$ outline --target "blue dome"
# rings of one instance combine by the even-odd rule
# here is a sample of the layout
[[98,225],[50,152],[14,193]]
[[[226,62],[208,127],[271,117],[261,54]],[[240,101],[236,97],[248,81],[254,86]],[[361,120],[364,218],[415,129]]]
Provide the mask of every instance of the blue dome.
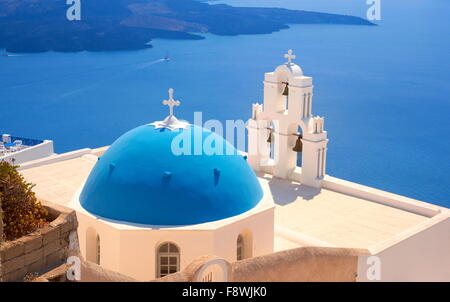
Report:
[[[191,124],[187,128],[173,131],[166,129],[156,129],[152,126],[144,125],[127,132],[114,142],[98,161],[88,177],[80,196],[80,202],[83,208],[96,215],[110,219],[134,223],[157,225],[178,225],[195,224],[219,220],[240,214],[251,209],[261,200],[263,193],[256,176],[245,160],[231,144],[213,132]],[[233,150],[232,155],[194,155],[194,134],[197,139],[197,133],[201,133],[202,143],[213,138],[217,145],[225,151]],[[184,147],[191,155],[175,155],[171,148],[173,139],[180,134],[192,141]]]

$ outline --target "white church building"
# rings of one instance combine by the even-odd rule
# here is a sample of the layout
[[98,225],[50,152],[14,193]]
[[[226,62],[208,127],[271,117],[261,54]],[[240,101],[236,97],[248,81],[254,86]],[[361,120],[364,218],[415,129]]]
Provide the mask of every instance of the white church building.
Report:
[[[450,280],[450,213],[448,209],[335,178],[326,174],[328,133],[324,130],[324,118],[312,114],[313,87],[312,78],[304,75],[302,69],[292,61],[295,57],[290,49],[285,56],[287,62],[264,75],[264,104],[252,104],[251,117],[247,123],[248,151],[240,152],[217,133],[174,117],[174,107],[181,104],[174,99],[172,88],[163,104],[169,107],[169,114],[165,119],[137,127],[120,136],[111,146],[97,149],[83,149],[24,164],[20,170],[27,180],[36,184],[35,191],[38,196],[75,209],[77,213],[79,243],[83,257],[106,268],[140,280],[150,280],[182,270],[198,257],[204,255],[215,255],[230,262],[304,246],[364,248],[384,262],[383,281]],[[209,154],[189,143],[197,137],[220,146],[221,154]],[[358,281],[365,281],[366,264],[362,259],[358,266]]]
[[[273,252],[274,238],[274,212],[275,206],[268,188],[263,188],[243,155],[222,137],[207,129],[180,121],[173,115],[173,107],[181,103],[173,99],[173,90],[169,89],[169,99],[162,102],[170,107],[170,113],[167,119],[138,127],[126,133],[116,140],[99,159],[82,188],[71,204],[78,212],[80,246],[86,259],[134,278],[148,280],[176,272],[185,267],[198,257],[204,255],[215,255],[233,261]],[[221,151],[213,154],[207,150],[195,150],[197,140],[203,143],[208,140],[221,147]],[[176,138],[182,138],[180,149],[185,149],[186,154],[177,154]]]
[[[177,272],[201,255],[215,255],[231,261],[267,254],[274,251],[274,216],[275,204],[269,187],[259,182],[253,170],[270,172],[276,177],[287,178],[292,176],[297,165],[297,154],[302,154],[302,171],[299,175],[301,183],[318,188],[325,172],[327,138],[323,126],[323,118],[312,116],[312,78],[304,76],[300,67],[291,61],[295,57],[290,50],[286,56],[288,61],[273,72],[266,74],[264,84],[264,105],[255,104],[248,124],[249,156],[244,156],[227,141],[210,130],[178,120],[173,113],[173,106],[180,106],[180,101],[173,100],[173,89],[169,89],[169,99],[162,102],[171,109],[166,119],[138,127],[124,134],[100,157],[72,206],[78,211],[80,242],[86,259],[139,279],[150,279]],[[194,141],[199,138],[203,142],[209,140],[223,147],[219,152],[197,152]],[[187,154],[176,155],[177,137],[183,137],[189,146],[181,146]],[[296,144],[303,150],[293,151]]]

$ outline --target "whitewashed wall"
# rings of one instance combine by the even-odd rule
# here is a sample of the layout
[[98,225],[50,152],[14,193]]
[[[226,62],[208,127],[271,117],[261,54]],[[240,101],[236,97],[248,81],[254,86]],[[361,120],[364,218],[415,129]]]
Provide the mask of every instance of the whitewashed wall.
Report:
[[373,255],[379,257],[380,280],[373,280],[374,275],[373,271],[367,275],[367,269],[377,269],[374,265],[373,258],[368,261],[372,264],[367,264],[368,256],[360,257],[358,261],[358,276],[357,281],[383,281],[387,282],[394,281],[450,281],[450,218],[448,214],[443,213],[434,217],[425,223],[417,227],[423,230],[413,229],[393,239],[398,242],[385,242],[386,247],[380,246],[376,250],[370,249]]
[[253,215],[231,222],[225,226],[215,229],[187,229],[177,228],[160,230],[156,229],[117,229],[105,222],[77,210],[77,218],[79,222],[78,233],[82,255],[86,260],[87,252],[86,236],[88,228],[93,228],[100,237],[101,247],[101,266],[140,280],[150,280],[156,278],[156,251],[159,245],[164,242],[174,242],[179,248],[181,253],[180,260],[180,269],[183,269],[200,256],[207,255],[216,255],[231,262],[236,261],[236,252],[237,236],[242,232],[246,233],[251,232],[251,255],[258,256],[273,252],[273,240],[274,236],[273,225],[274,207]]
[[16,152],[10,153],[4,156],[0,157],[0,161],[4,160],[12,164],[13,164],[12,159],[15,159],[14,164],[17,165],[30,161],[50,156],[54,154],[53,141],[49,140],[45,140],[43,143],[33,146],[27,148]]

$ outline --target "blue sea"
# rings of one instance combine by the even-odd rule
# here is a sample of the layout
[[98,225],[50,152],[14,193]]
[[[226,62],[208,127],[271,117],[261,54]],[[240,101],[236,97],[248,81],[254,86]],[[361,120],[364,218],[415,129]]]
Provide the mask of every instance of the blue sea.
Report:
[[[294,25],[289,29],[271,34],[224,37],[207,34],[202,41],[174,40],[154,40],[152,49],[136,51],[26,54],[0,58],[0,132],[19,136],[54,140],[57,153],[88,147],[97,147],[111,144],[121,134],[139,125],[163,119],[168,113],[160,101],[166,99],[169,86],[175,88],[175,98],[182,101],[182,105],[174,110],[178,117],[193,121],[193,111],[203,111],[203,120],[249,119],[253,102],[263,102],[263,75],[285,61],[283,55],[289,47],[293,49],[305,74],[314,78],[313,114],[325,116],[325,126],[330,139],[326,173],[337,177],[450,208],[450,18],[450,0],[381,0],[381,19],[376,27],[336,25]],[[229,0],[221,2],[239,6],[257,6],[280,7],[347,14],[365,17],[368,6],[365,0]],[[173,60],[166,62],[161,60],[168,51]]]

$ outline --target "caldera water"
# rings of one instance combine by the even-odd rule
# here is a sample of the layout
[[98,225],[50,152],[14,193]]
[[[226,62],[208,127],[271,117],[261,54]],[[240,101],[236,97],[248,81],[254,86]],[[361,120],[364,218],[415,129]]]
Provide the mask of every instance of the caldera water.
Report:
[[[313,113],[324,117],[330,141],[327,162],[327,173],[340,178],[436,204],[450,207],[450,85],[450,41],[449,37],[450,21],[446,14],[450,9],[450,2],[443,0],[381,0],[381,18],[375,26],[317,25],[293,25],[290,29],[263,35],[217,36],[205,34],[206,39],[199,41],[177,40],[152,40],[154,48],[137,51],[19,54],[0,57],[0,132],[19,136],[54,140],[57,153],[82,148],[110,145],[114,140],[129,129],[164,118],[168,111],[161,103],[170,87],[175,88],[175,98],[183,103],[174,110],[178,117],[192,121],[194,112],[203,112],[203,120],[247,120],[251,114],[251,103],[262,102],[264,72],[268,72],[284,62],[283,54],[291,47],[297,56],[295,61],[314,82]],[[220,2],[242,6],[272,6],[365,16],[369,6],[365,0],[304,0],[229,0]],[[162,60],[168,51],[171,61]]]

